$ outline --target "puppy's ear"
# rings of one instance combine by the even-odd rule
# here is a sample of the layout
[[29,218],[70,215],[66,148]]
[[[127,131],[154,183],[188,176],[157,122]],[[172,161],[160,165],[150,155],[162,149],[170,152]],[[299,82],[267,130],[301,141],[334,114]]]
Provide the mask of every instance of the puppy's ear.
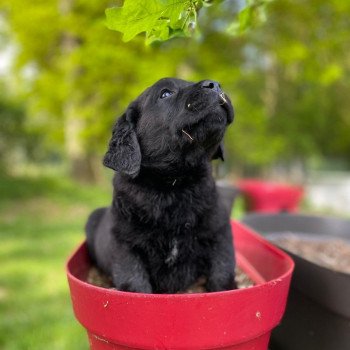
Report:
[[220,160],[224,161],[224,147],[223,142],[221,142],[218,147],[214,154],[213,153],[212,159],[222,159]]
[[140,170],[141,160],[141,153],[135,130],[135,127],[138,116],[138,111],[133,106],[129,106],[126,112],[119,118],[114,127],[112,133],[112,137],[110,141],[108,150],[104,157],[103,163],[105,166],[133,177],[137,176]]

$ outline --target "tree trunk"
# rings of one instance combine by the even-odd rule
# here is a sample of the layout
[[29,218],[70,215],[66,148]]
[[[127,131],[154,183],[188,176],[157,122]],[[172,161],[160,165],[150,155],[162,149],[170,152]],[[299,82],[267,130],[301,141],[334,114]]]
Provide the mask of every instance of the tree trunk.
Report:
[[[85,121],[79,114],[79,102],[74,94],[74,84],[80,70],[79,64],[74,66],[70,66],[66,69],[64,77],[68,91],[67,99],[63,107],[64,129],[65,145],[66,155],[68,159],[70,168],[70,175],[75,179],[79,181],[90,182],[95,182],[99,180],[100,176],[94,168],[92,159],[93,157],[89,156],[81,136],[85,126]],[[78,39],[68,31],[65,31],[62,36],[61,47],[62,55],[70,55],[78,48],[80,44]],[[62,16],[68,16],[72,9],[75,0],[61,0],[59,3],[59,8]]]

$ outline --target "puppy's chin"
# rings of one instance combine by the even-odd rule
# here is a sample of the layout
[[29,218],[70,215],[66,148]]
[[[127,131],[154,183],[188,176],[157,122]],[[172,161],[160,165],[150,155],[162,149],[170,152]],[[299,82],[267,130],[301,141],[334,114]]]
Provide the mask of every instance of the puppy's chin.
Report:
[[217,116],[221,119],[225,120],[227,124],[231,123],[233,119],[233,108],[229,98],[224,92],[220,91],[221,92],[214,91],[207,89],[200,89],[195,91],[187,97],[185,109],[190,113],[189,118],[194,124],[199,119],[206,117],[210,117],[210,115]]
[[212,145],[220,142],[223,138],[227,123],[226,114],[220,106],[216,106],[215,108],[211,108],[207,110],[203,110],[199,115],[194,116],[194,118],[187,120],[187,122],[179,126],[177,133],[179,137],[183,140],[183,142],[192,144],[193,146],[200,145],[207,149],[207,145]]

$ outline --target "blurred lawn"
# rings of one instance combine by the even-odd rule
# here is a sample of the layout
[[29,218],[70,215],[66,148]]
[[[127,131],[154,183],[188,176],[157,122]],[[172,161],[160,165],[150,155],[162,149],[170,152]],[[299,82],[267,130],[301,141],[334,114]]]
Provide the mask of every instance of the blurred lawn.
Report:
[[[8,178],[0,176],[0,350],[18,350],[22,349],[37,350],[71,350],[89,349],[85,332],[73,316],[65,272],[65,261],[77,244],[84,239],[83,227],[90,211],[96,207],[108,205],[111,199],[111,187],[81,185],[58,177],[24,178]],[[244,202],[242,198],[237,198],[232,213],[232,217],[239,218],[244,214]]]
[[67,257],[78,243],[84,238],[83,227],[88,214],[94,207],[106,205],[111,201],[110,188],[90,187],[57,178],[8,178],[0,177],[0,317],[0,350],[31,349],[39,350],[72,349],[89,349],[85,332],[73,316],[64,266]]

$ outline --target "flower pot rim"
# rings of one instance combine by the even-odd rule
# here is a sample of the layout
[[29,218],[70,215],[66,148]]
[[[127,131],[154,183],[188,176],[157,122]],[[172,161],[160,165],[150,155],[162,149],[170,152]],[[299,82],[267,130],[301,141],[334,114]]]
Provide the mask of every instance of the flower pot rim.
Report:
[[[67,275],[76,283],[86,288],[98,290],[111,295],[124,295],[133,298],[158,299],[167,299],[172,298],[180,300],[182,299],[201,298],[208,295],[219,298],[232,293],[237,294],[245,293],[247,288],[215,292],[185,293],[165,293],[161,294],[153,293],[139,293],[122,291],[112,288],[107,288],[94,285],[86,281],[84,281],[78,278],[71,273],[70,264],[73,257],[87,244],[85,240],[78,245],[78,246],[68,258],[65,267]],[[288,261],[289,267],[287,271],[278,277],[267,281],[262,281],[260,276],[256,276],[254,279],[255,285],[249,287],[249,289],[257,290],[263,288],[265,284],[271,284],[273,285],[285,278],[293,272],[295,264],[293,260],[285,250],[278,248],[267,240],[262,238],[258,233],[250,231],[250,234],[255,236],[255,239],[264,243],[264,245],[276,254],[282,257],[287,261]],[[240,254],[236,252],[237,265],[242,268],[246,268],[244,258]],[[232,220],[231,223],[235,222],[235,225],[243,225],[236,221]]]
[[283,212],[277,213],[261,213],[256,212],[252,213],[249,213],[245,216],[243,217],[242,224],[247,225],[244,220],[248,217],[267,217],[265,218],[286,217],[296,218],[307,219],[314,219],[327,220],[335,222],[335,221],[344,223],[345,224],[350,224],[350,219],[348,218],[338,217],[330,215],[322,214],[318,214],[296,213]]
[[[67,272],[74,312],[78,320],[87,330],[91,337],[98,336],[93,340],[104,339],[107,343],[140,349],[168,348],[177,349],[211,349],[237,345],[237,349],[247,349],[248,344],[260,344],[256,349],[266,349],[261,344],[267,344],[271,330],[279,323],[284,313],[294,262],[288,255],[268,242],[243,224],[234,221],[235,238],[238,249],[237,259],[238,264],[247,268],[259,285],[243,289],[220,292],[188,294],[150,294],[125,292],[94,286],[83,281],[90,264],[87,254],[86,245],[82,244],[68,260]],[[267,280],[262,282],[264,276]]]
[[302,185],[285,182],[281,182],[277,181],[267,180],[256,178],[244,178],[239,180],[238,181],[238,188],[240,188],[246,186],[271,188],[272,189],[280,189],[297,190],[303,192],[304,190]]

